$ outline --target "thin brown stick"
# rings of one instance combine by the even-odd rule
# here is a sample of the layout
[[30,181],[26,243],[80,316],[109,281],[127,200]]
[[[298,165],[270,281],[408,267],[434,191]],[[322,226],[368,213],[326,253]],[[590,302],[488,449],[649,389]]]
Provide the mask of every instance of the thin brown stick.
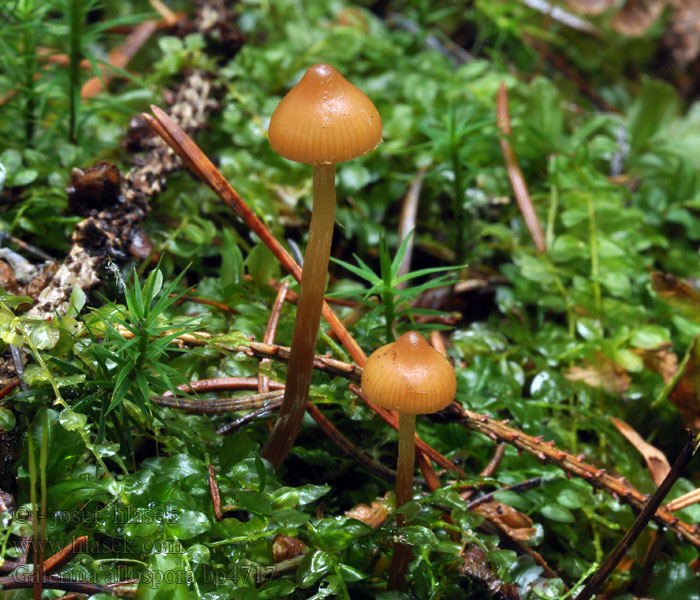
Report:
[[188,168],[201,179],[204,179],[204,176],[199,170],[195,163],[186,155],[178,153],[175,149],[177,143],[168,130],[156,119],[147,113],[142,113],[142,116],[148,124],[170,147],[179,157],[187,168]]
[[[415,175],[408,190],[403,199],[401,209],[398,232],[398,243],[401,244],[415,229],[417,212],[422,186],[426,171],[423,167]],[[414,244],[414,239],[411,239],[408,243],[406,251],[398,270],[398,277],[409,274]],[[396,286],[400,289],[404,289],[409,282],[403,281]]]
[[[154,129],[188,165],[198,165],[192,169],[245,223],[273,253],[283,266],[297,281],[301,281],[301,269],[279,242],[246,204],[189,136],[159,108],[153,105],[152,110],[162,127]],[[354,361],[361,365],[366,361],[366,356],[360,347],[328,305],[324,301],[322,314],[347,350]],[[167,131],[167,136],[162,136],[161,131]],[[148,124],[154,124],[152,118]]]
[[169,396],[152,396],[151,400],[158,405],[176,409],[179,409],[200,414],[219,414],[245,410],[259,409],[269,403],[270,400],[274,400],[282,397],[284,390],[275,390],[266,393],[256,394],[234,398],[230,398],[210,400],[202,400]]
[[256,419],[266,415],[275,410],[279,409],[282,403],[282,398],[281,396],[268,402],[259,408],[248,413],[229,423],[218,428],[216,432],[221,435],[226,435],[236,430],[245,424]]
[[[188,383],[178,386],[178,390],[189,393],[206,393],[211,392],[241,390],[241,389],[252,390],[257,387],[257,379],[250,377],[224,377],[222,378],[214,378],[192,381]],[[279,390],[284,388],[284,384],[274,381],[270,381],[270,388],[274,390]],[[166,391],[162,397],[168,397],[172,396],[171,391]]]
[[49,575],[55,571],[58,571],[71,561],[74,557],[86,548],[88,540],[88,536],[81,536],[76,539],[58,552],[46,559],[43,563],[42,570],[45,575]]
[[587,600],[593,596],[615,568],[644,529],[661,504],[673,485],[692,458],[699,443],[691,436],[674,462],[670,470],[653,495],[646,503],[630,528],[605,561],[593,575],[578,595],[575,600]]
[[19,380],[15,378],[15,379],[11,381],[3,387],[0,391],[0,400],[6,396],[19,385]]
[[[362,370],[357,365],[336,360],[326,356],[316,355],[314,358],[314,368],[327,373],[332,376],[339,376],[359,383]],[[243,352],[250,356],[261,358],[268,358],[284,362],[288,362],[290,353],[289,347],[272,344],[266,344],[255,342],[251,342],[246,346],[239,346],[233,349],[236,351]]]
[[[364,306],[363,304],[357,301],[347,299],[330,297],[327,296],[323,298],[327,304],[332,304],[340,306],[355,308]],[[299,297],[291,288],[287,293],[286,301],[297,305]],[[283,283],[275,279],[271,279],[266,283],[277,291],[282,287]],[[248,280],[252,280],[251,275],[244,275],[244,279]]]
[[500,140],[501,147],[509,178],[519,207],[536,248],[540,252],[546,252],[545,238],[528,191],[526,183],[509,139],[511,134],[510,119],[508,111],[508,99],[505,85],[502,81],[497,96],[497,121],[501,133]]
[[161,0],[150,0],[150,3],[155,10],[160,14],[163,20],[168,26],[172,26],[177,23],[180,17],[175,13],[168,8]]
[[491,477],[494,473],[498,467],[505,454],[506,444],[503,442],[497,445],[496,450],[493,457],[482,471],[481,474],[482,477]]
[[[502,442],[497,445],[493,456],[489,462],[480,473],[480,477],[491,477],[497,468],[505,454],[506,444]],[[465,501],[472,497],[478,486],[476,487],[470,484],[470,485],[463,487],[460,493],[461,496]]]
[[[51,575],[41,579],[40,583],[43,589],[55,589],[78,593],[88,596],[100,593],[112,594],[112,590],[110,587],[94,583],[79,582],[61,578],[55,575]],[[16,589],[26,589],[33,588],[35,582],[32,574],[14,574],[12,575],[0,577],[0,587],[4,591]]]
[[635,588],[635,597],[642,598],[646,596],[652,580],[653,568],[657,561],[665,541],[665,528],[661,527],[656,531],[651,531],[652,539],[648,547],[644,557],[644,561]]
[[[596,488],[620,498],[636,510],[642,510],[649,497],[641,493],[623,478],[616,478],[606,473],[605,469],[595,467],[584,462],[582,456],[575,456],[555,447],[553,442],[544,442],[541,437],[535,437],[507,426],[505,422],[501,422],[486,415],[473,412],[454,402],[440,414],[444,417],[457,421],[470,430],[480,432],[496,442],[503,441],[531,454],[543,462],[550,462],[558,466],[568,473],[580,477]],[[700,548],[700,527],[696,524],[690,525],[679,519],[661,507],[656,512],[653,517],[655,522],[668,528],[698,548]]]
[[471,511],[480,505],[488,503],[492,501],[497,493],[508,490],[517,493],[522,493],[526,491],[540,486],[542,481],[542,477],[536,477],[508,486],[502,487],[489,493],[483,495],[467,504],[467,510]]
[[113,77],[113,71],[108,67],[113,67],[117,69],[124,69],[132,58],[141,48],[158,28],[158,21],[145,21],[137,26],[128,36],[122,45],[109,53],[109,65],[101,65],[100,68],[101,77],[94,77],[85,82],[81,89],[81,98],[90,98],[98,94],[103,88]]
[[223,517],[220,494],[215,470],[212,464],[208,464],[208,482],[210,493],[212,500],[215,517],[217,521],[221,521]]
[[416,462],[424,477],[429,490],[434,491],[440,487],[440,481],[431,464],[429,459],[424,452],[418,451],[415,456]]
[[444,356],[448,355],[447,354],[446,348],[443,336],[440,332],[436,330],[432,330],[430,334],[430,344],[439,352]]
[[[171,343],[188,344],[198,346],[204,346],[208,344],[210,339],[212,336],[208,333],[201,331],[197,331],[190,333],[184,333],[172,339]],[[127,328],[122,325],[118,325],[114,328],[120,335],[126,339],[133,339],[136,335]],[[161,337],[171,335],[174,331],[166,331],[162,333]]]
[[[289,281],[287,280],[280,287],[273,305],[267,325],[263,338],[263,343],[270,344],[274,343],[275,336],[281,313],[289,288]],[[269,391],[269,377],[262,373],[258,373],[258,392],[263,393]],[[271,359],[266,358],[260,361],[260,366],[267,363],[271,362]]]
[[237,313],[237,310],[227,305],[217,301],[205,298],[195,297],[187,295],[181,296],[177,294],[170,294],[169,297],[171,298],[179,296],[179,302],[191,302],[200,304],[207,305],[217,308],[225,312],[233,313]]
[[[466,478],[465,473],[448,459],[435,450],[416,435],[415,438],[416,450],[424,453],[432,460],[445,469],[456,471],[462,477]],[[389,412],[368,400],[359,387],[353,384],[348,387],[352,392],[365,402],[365,404],[393,428],[398,431],[398,418]]]
[[700,487],[670,501],[662,507],[667,511],[672,512],[685,508],[700,501]]
[[571,66],[564,57],[553,51],[551,47],[542,43],[530,36],[526,36],[527,42],[567,78],[575,83],[578,87],[583,95],[593,102],[598,108],[606,112],[620,113],[619,109],[608,102],[593,90],[586,79]]
[[349,455],[368,471],[385,480],[392,483],[396,480],[396,472],[382,465],[360,450],[339,432],[333,425],[320,411],[315,405],[309,402],[306,409],[310,416],[314,419],[321,429],[341,450]]

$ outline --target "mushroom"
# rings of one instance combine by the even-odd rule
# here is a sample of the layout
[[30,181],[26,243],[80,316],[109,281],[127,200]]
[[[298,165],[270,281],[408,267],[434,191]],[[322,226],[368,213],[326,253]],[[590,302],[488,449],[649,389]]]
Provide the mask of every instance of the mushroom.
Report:
[[360,156],[375,148],[381,141],[381,119],[372,102],[356,87],[343,78],[337,70],[326,64],[316,64],[308,69],[301,81],[284,97],[272,115],[269,128],[269,140],[273,149],[289,160],[313,165],[313,209],[301,282],[300,297],[293,331],[284,397],[277,422],[261,453],[276,469],[281,464],[292,446],[300,428],[310,387],[314,356],[321,314],[335,215],[335,163]]
[[[415,450],[415,415],[437,412],[450,404],[456,394],[456,378],[454,370],[445,357],[430,346],[422,336],[415,332],[408,332],[392,343],[383,346],[373,352],[369,357],[363,371],[361,389],[368,399],[386,409],[395,410],[399,412],[399,434],[396,491],[396,510],[412,499]],[[389,589],[398,589],[403,582],[410,557],[410,549],[405,545],[397,543],[394,550],[389,581]],[[397,526],[403,526],[406,520],[400,513],[397,517]]]

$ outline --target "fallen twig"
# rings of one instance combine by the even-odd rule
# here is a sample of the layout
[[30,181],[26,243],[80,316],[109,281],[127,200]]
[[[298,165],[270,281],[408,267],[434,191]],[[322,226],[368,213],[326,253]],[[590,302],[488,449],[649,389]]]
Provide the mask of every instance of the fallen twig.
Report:
[[[620,498],[636,510],[641,510],[646,504],[648,496],[641,493],[623,478],[616,478],[606,473],[605,469],[595,467],[582,461],[584,456],[575,456],[555,447],[553,442],[546,442],[540,437],[534,437],[506,425],[506,422],[502,422],[485,415],[473,412],[455,402],[439,414],[449,420],[454,420],[471,430],[479,432],[496,442],[503,441],[531,454],[543,462],[550,462],[558,466],[568,473],[582,478],[595,488]],[[691,525],[674,516],[663,507],[660,507],[653,516],[654,521],[673,531],[700,549],[700,526],[696,524]]]
[[[455,471],[465,478],[467,477],[461,469],[435,450],[416,435],[416,440],[415,445],[417,451],[427,454],[432,460],[445,469]],[[365,402],[365,404],[393,428],[398,431],[398,417],[368,400],[359,387],[353,384],[348,387],[352,392]]]
[[501,133],[500,140],[501,147],[509,178],[519,207],[529,231],[533,239],[537,251],[546,252],[546,245],[544,235],[527,188],[526,183],[509,139],[511,134],[510,119],[508,111],[508,99],[505,84],[502,82],[499,88],[497,99],[497,121]]
[[210,400],[202,400],[189,398],[175,397],[171,395],[167,396],[152,396],[151,400],[158,405],[176,409],[184,410],[200,414],[219,414],[244,410],[258,409],[268,404],[270,400],[274,400],[282,397],[283,389],[260,394],[256,394],[234,398],[230,398]]
[[215,517],[217,521],[221,521],[223,517],[221,505],[221,501],[216,474],[213,465],[209,464],[208,467],[208,482],[210,493],[212,500]]
[[680,510],[698,502],[700,502],[700,487],[679,497],[672,500],[662,507],[663,509],[670,512],[674,512]]
[[[172,343],[183,345],[185,344],[197,346],[204,346],[208,344],[212,337],[211,334],[201,331],[197,331],[190,333],[184,333],[173,338]],[[118,334],[127,339],[131,339],[135,337],[134,333],[124,326],[118,324],[115,328]],[[164,331],[162,337],[172,335],[173,331]]]
[[[100,282],[98,272],[109,256],[125,258],[133,234],[149,210],[148,199],[162,190],[169,174],[179,168],[180,162],[167,146],[159,140],[153,139],[151,150],[138,165],[121,178],[119,205],[109,207],[77,224],[72,237],[72,245],[63,263],[59,267],[50,282],[40,293],[35,305],[26,315],[31,318],[43,319],[52,318],[57,314],[65,315],[70,304],[71,290],[76,287],[86,290]],[[212,86],[208,75],[195,71],[190,74],[181,85],[171,109],[174,119],[179,121],[188,131],[193,132],[203,127],[207,123],[209,113],[216,104],[211,98]]]
[[[298,282],[301,278],[301,269],[284,248],[252,210],[248,207],[239,195],[188,135],[157,106],[151,106],[152,110],[156,118],[144,113],[144,117],[154,130],[162,137],[190,168],[198,176],[233,210],[273,253],[282,265]],[[356,363],[363,364],[366,360],[366,355],[348,332],[325,301],[322,314]]]
[[[50,575],[42,578],[41,585],[43,589],[54,589],[79,593],[88,596],[101,593],[112,594],[113,590],[108,586],[94,583],[80,582],[65,579],[54,575]],[[33,574],[14,574],[12,575],[0,577],[0,588],[5,591],[16,589],[26,589],[33,588],[35,581]]]
[[[426,171],[424,167],[416,173],[402,202],[398,235],[400,245],[415,229],[417,212],[421,190]],[[415,241],[413,237],[408,243],[405,253],[398,270],[397,276],[400,277],[409,273],[412,257],[413,247]],[[404,289],[408,283],[406,280],[397,285],[398,289]]]
[[360,450],[339,432],[325,416],[320,411],[316,406],[311,403],[307,403],[307,411],[327,436],[344,452],[348,454],[357,462],[363,466],[366,470],[391,483],[395,482],[397,472],[382,465]]
[[[287,296],[289,289],[289,281],[285,281],[279,289],[271,311],[267,326],[263,338],[263,343],[273,344],[283,305]],[[258,373],[258,392],[263,393],[269,391],[269,377],[262,373]],[[260,366],[271,361],[268,357],[260,361]]]
[[236,430],[246,423],[261,417],[265,416],[274,410],[279,409],[282,403],[282,397],[281,395],[277,398],[269,401],[262,406],[240,417],[232,422],[222,426],[216,430],[217,434],[226,435]]
[[576,600],[587,600],[593,596],[605,580],[612,572],[656,512],[661,503],[693,456],[698,446],[698,442],[691,436],[674,462],[670,470],[651,498],[646,503],[630,528],[605,561],[589,580],[576,598]]
[[225,312],[233,313],[237,313],[236,309],[217,301],[205,298],[195,297],[187,295],[171,294],[170,293],[169,297],[179,297],[178,303],[185,302],[191,302],[200,304],[207,305],[217,308]]
[[[316,355],[314,359],[314,368],[327,373],[332,376],[339,376],[359,383],[362,369],[355,364],[347,363],[324,356]],[[242,352],[252,357],[275,359],[286,363],[289,359],[290,348],[274,344],[267,344],[255,342],[251,342],[246,346],[238,346],[233,350]]]
[[476,507],[494,500],[495,494],[507,490],[517,493],[522,493],[526,491],[541,486],[542,477],[535,477],[512,485],[503,487],[483,495],[467,504],[467,510],[471,511],[475,509]]

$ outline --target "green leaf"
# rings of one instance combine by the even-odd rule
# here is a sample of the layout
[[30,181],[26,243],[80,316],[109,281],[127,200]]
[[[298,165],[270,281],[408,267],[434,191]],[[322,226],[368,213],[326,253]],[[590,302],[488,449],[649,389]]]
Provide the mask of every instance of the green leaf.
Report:
[[567,488],[565,489],[557,495],[557,503],[568,509],[580,509],[586,504],[585,499],[575,490]]
[[38,176],[38,172],[36,169],[26,168],[14,172],[10,179],[10,186],[26,186],[35,181]]
[[689,566],[685,564],[676,562],[670,562],[663,564],[657,562],[654,568],[654,575],[647,595],[651,598],[676,598],[686,600],[700,600],[700,591],[698,590],[697,577]]
[[258,588],[258,598],[261,600],[273,600],[290,595],[297,587],[295,583],[286,579],[279,579],[265,584]]
[[308,588],[321,578],[333,567],[334,563],[333,559],[329,554],[317,549],[310,552],[305,556],[297,569],[296,576],[297,582],[301,588]]
[[527,105],[527,121],[528,125],[535,128],[543,137],[551,148],[556,146],[563,133],[564,113],[563,115],[561,96],[556,86],[549,80],[543,77],[536,77],[530,85],[530,93]]
[[220,276],[224,288],[242,283],[243,275],[244,263],[242,254],[238,246],[235,241],[232,231],[228,228],[224,228],[222,231],[223,240],[221,250],[222,260]]
[[666,328],[656,325],[646,325],[634,330],[630,338],[631,345],[637,348],[652,349],[656,349],[670,342],[670,337],[669,332]]
[[632,151],[639,151],[674,117],[678,114],[680,103],[676,90],[670,85],[662,81],[645,78],[641,89],[631,107],[628,114]]
[[539,509],[542,515],[551,520],[564,523],[572,523],[576,521],[572,513],[566,508],[558,504],[546,504]]
[[175,539],[184,540],[190,539],[209,530],[211,526],[210,521],[204,513],[198,511],[188,510],[184,510],[177,512],[171,512],[173,518],[166,521],[164,531]]
[[275,278],[279,267],[277,261],[271,251],[263,244],[258,244],[253,247],[245,261],[248,271],[256,285],[263,285],[268,284],[270,280]]
[[136,596],[140,600],[189,600],[188,584],[189,578],[181,554],[154,554],[149,558],[149,569],[140,575]]

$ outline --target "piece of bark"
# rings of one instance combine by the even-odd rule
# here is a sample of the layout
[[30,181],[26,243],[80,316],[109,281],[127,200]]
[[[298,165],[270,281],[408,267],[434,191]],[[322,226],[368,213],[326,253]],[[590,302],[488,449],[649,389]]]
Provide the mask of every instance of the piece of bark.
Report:
[[616,15],[612,23],[613,28],[621,34],[632,37],[638,37],[644,34],[657,20],[666,4],[666,0],[627,0],[624,5]]
[[[150,151],[138,160],[136,166],[121,178],[120,191],[120,201],[114,206],[109,206],[78,223],[73,234],[71,249],[49,284],[40,293],[36,304],[28,313],[29,317],[44,319],[56,314],[65,315],[69,306],[71,294],[74,286],[86,290],[100,282],[99,271],[109,257],[119,260],[125,259],[132,243],[132,237],[141,231],[137,228],[149,211],[149,199],[163,189],[168,175],[180,167],[180,160],[160,138],[153,137],[149,143]],[[177,93],[169,114],[186,130],[193,132],[206,126],[209,112],[217,105],[211,96],[213,89],[210,75],[195,70],[187,76]]]

